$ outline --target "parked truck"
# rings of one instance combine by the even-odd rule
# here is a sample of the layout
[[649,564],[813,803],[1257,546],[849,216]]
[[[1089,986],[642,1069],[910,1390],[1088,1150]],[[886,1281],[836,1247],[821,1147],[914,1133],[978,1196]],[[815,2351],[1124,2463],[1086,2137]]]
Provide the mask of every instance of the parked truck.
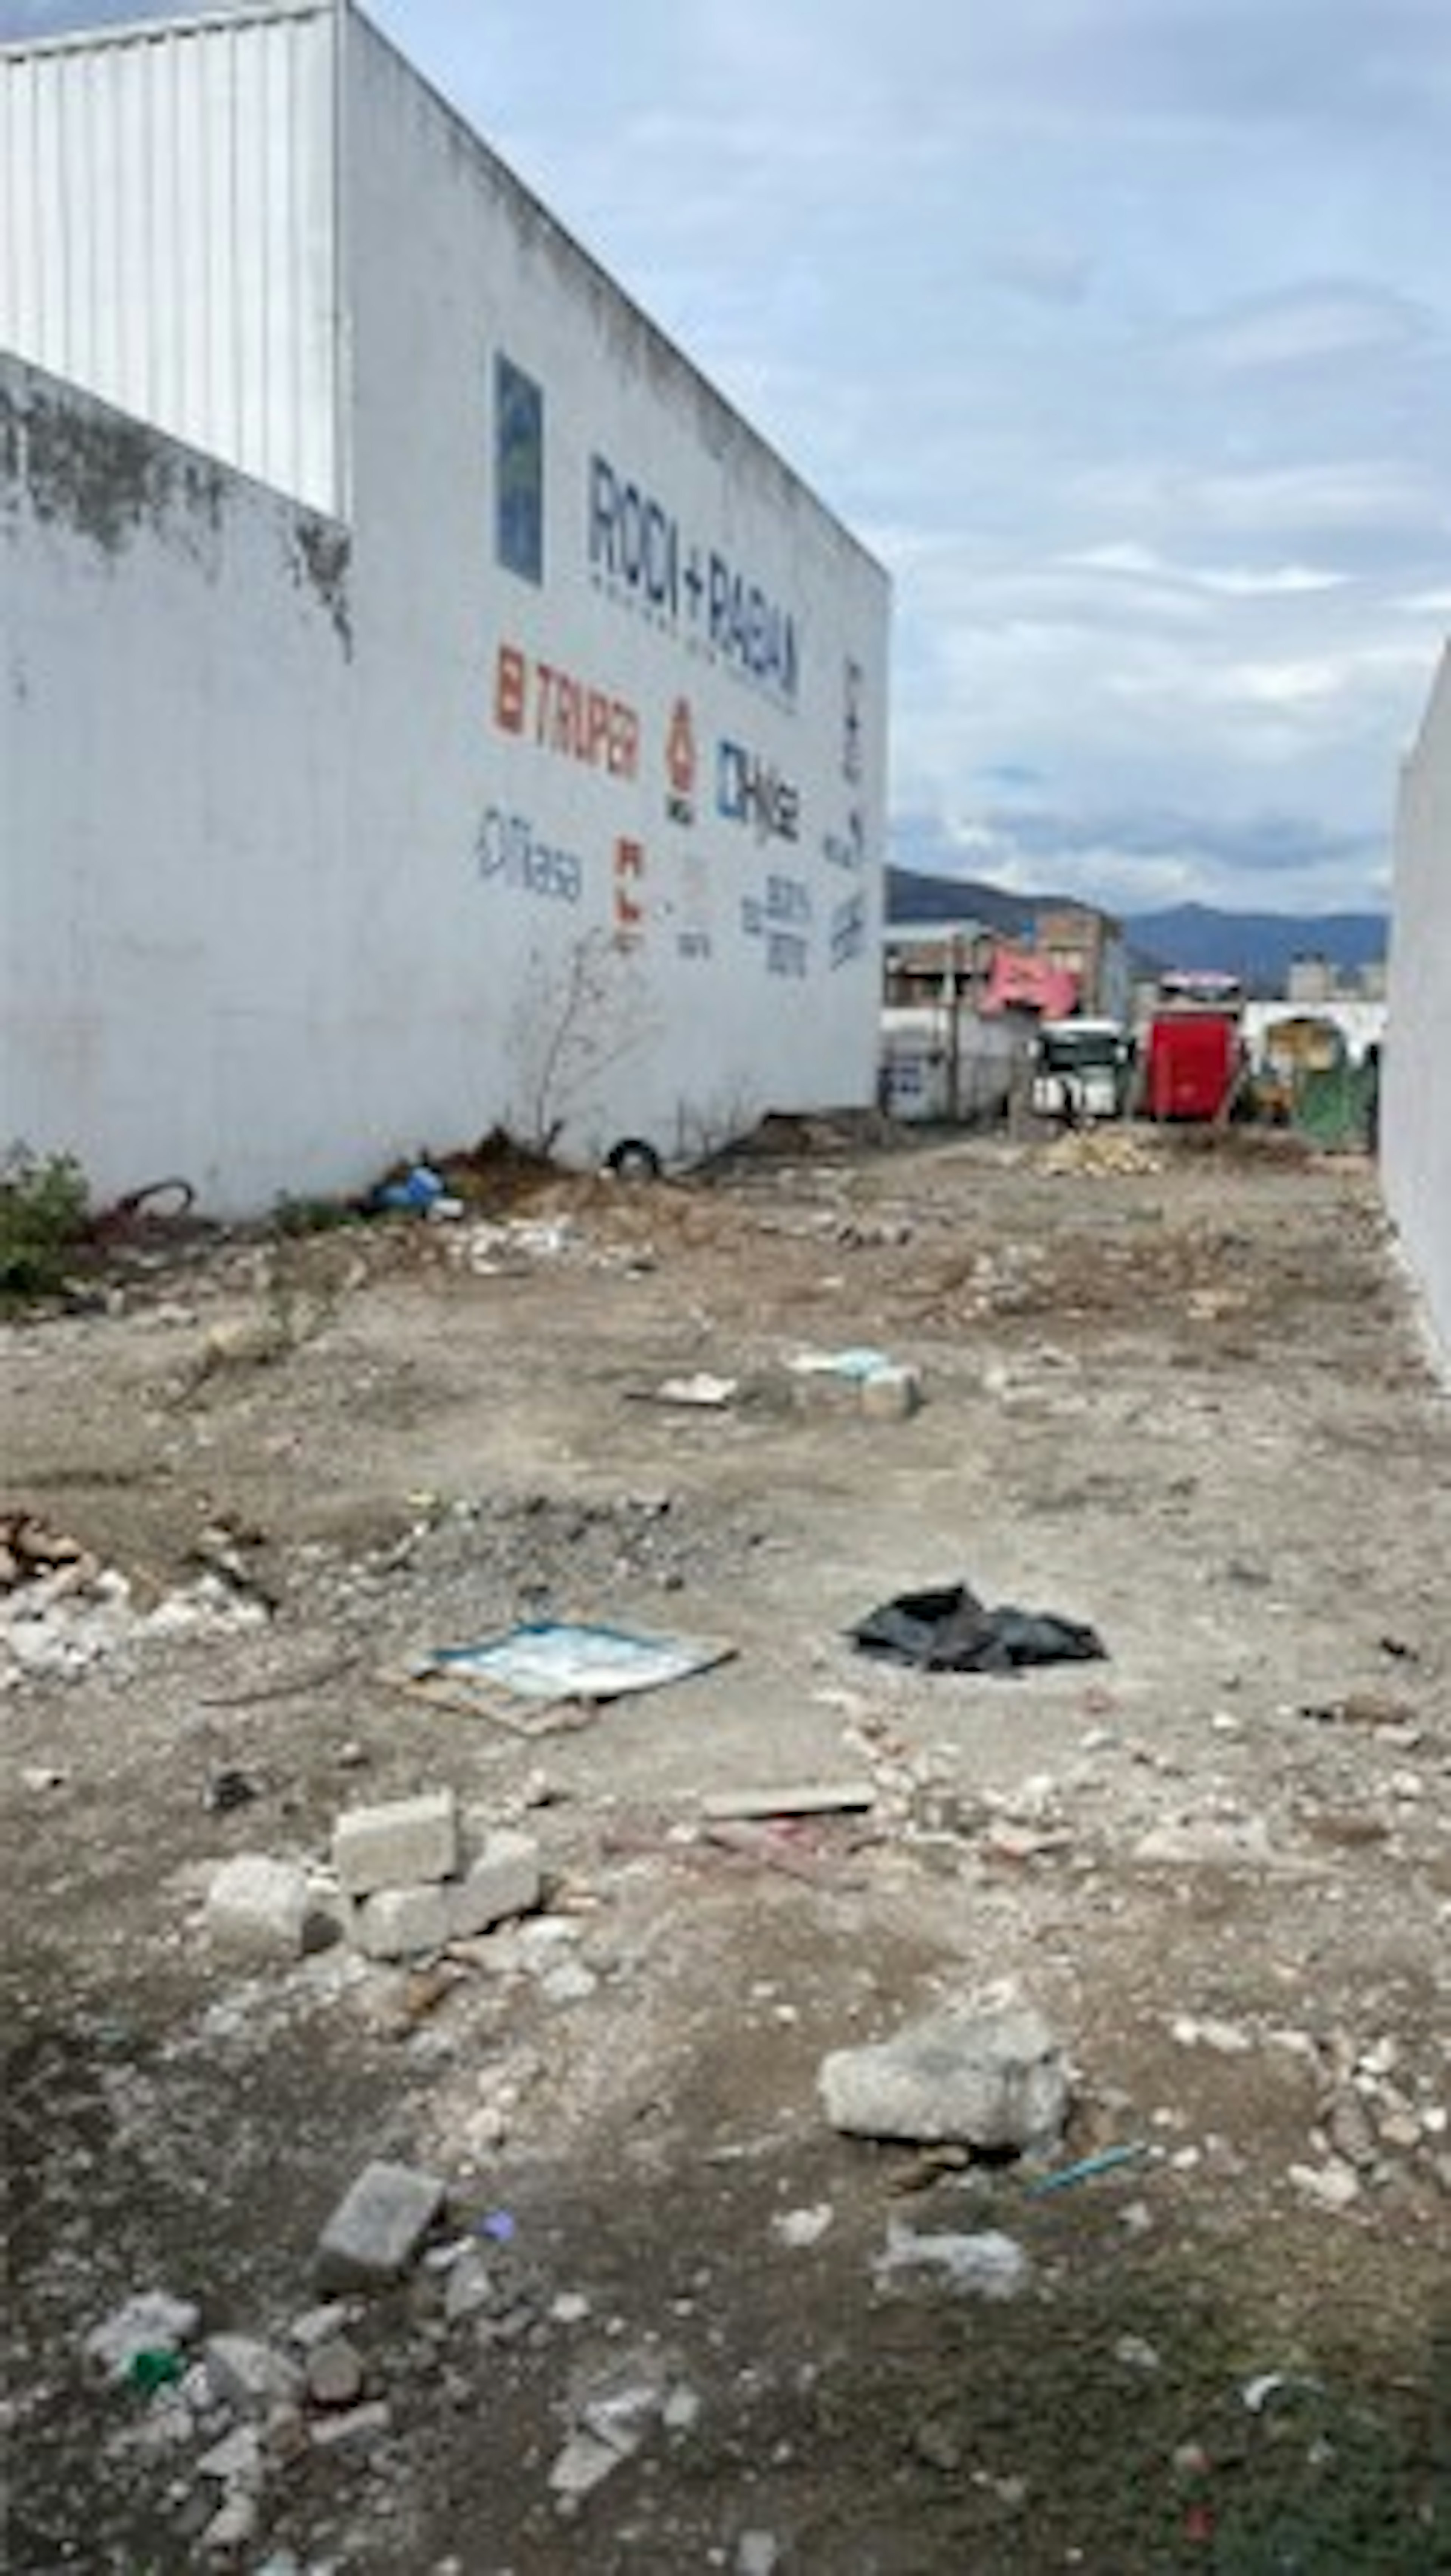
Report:
[[1232,975],[1170,974],[1160,980],[1157,1010],[1150,1024],[1145,1045],[1141,1104],[1147,1117],[1160,1121],[1206,1122],[1227,1116],[1241,1077],[1244,1059],[1240,1028],[1244,988]]

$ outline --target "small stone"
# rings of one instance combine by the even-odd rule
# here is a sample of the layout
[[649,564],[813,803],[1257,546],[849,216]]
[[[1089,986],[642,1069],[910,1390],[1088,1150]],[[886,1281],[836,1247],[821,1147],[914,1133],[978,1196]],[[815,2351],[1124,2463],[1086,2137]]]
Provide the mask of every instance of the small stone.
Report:
[[1396,2152],[1413,2152],[1422,2142],[1423,2132],[1421,2119],[1412,2111],[1393,2109],[1378,2119],[1377,2126],[1382,2145]]
[[913,2436],[913,2448],[917,2456],[928,2466],[946,2475],[954,2474],[960,2469],[963,2455],[961,2445],[947,2426],[937,2421],[929,2420],[917,2428]]
[[668,2393],[661,2412],[661,2424],[667,2432],[682,2434],[690,2432],[697,2425],[703,2410],[703,2402],[696,2391],[684,2383],[678,2383]]
[[548,2003],[558,2008],[564,2008],[589,1999],[597,1990],[599,1981],[595,1973],[581,1962],[570,1960],[552,1969],[540,1979],[539,1991]]
[[237,2553],[249,2547],[255,2536],[258,2522],[258,2506],[249,2494],[232,2493],[218,2512],[207,2524],[201,2536],[201,2547],[208,2555],[221,2556]]
[[318,2345],[342,2334],[352,2319],[353,2310],[346,2301],[332,2301],[305,2312],[292,2321],[288,2329],[288,2339],[301,2350],[310,2351]]
[[763,2530],[751,2530],[742,2534],[737,2547],[736,2562],[737,2576],[773,2576],[780,2562],[780,2545],[775,2535]]
[[234,1958],[259,1961],[296,1959],[303,1954],[309,1909],[308,1883],[305,1872],[298,1866],[262,1855],[244,1854],[224,1862],[210,1884],[204,1911],[205,1928],[215,1949]]
[[1026,2287],[1030,2274],[1029,2260],[1021,2245],[1001,2232],[989,2230],[972,2233],[919,2233],[896,2222],[889,2222],[887,2247],[875,2266],[879,2280],[902,2270],[927,2269],[944,2273],[951,2287],[961,2293],[996,2301],[1014,2298]]
[[821,2204],[776,2214],[771,2221],[772,2233],[782,2245],[791,2250],[809,2249],[818,2243],[832,2224],[834,2213],[831,2204]]
[[373,2442],[390,2432],[392,2420],[391,2411],[386,2401],[373,2401],[342,2412],[321,2417],[311,2424],[310,2437],[314,2449],[330,2451],[353,2445]]
[[585,2294],[577,2292],[562,2292],[552,2301],[549,2312],[551,2319],[555,2322],[567,2326],[579,2324],[591,2315],[591,2302]]
[[481,2252],[475,2248],[466,2248],[447,2273],[444,2297],[445,2317],[450,2324],[456,2323],[487,2308],[492,2300],[494,2289],[492,2276]]
[[619,2467],[623,2455],[615,2447],[588,2431],[577,2431],[569,2439],[553,2464],[549,2480],[550,2489],[562,2501],[577,2501],[588,2495]]
[[319,2344],[309,2355],[306,2370],[307,2390],[314,2403],[327,2409],[353,2406],[361,2395],[364,2383],[363,2365],[357,2350],[346,2338],[338,2336]]
[[244,2424],[236,2427],[201,2456],[196,2463],[198,2473],[230,2488],[235,2487],[250,2493],[258,2492],[264,2481],[264,2465],[260,2437],[254,2425]]
[[1296,2165],[1289,2168],[1289,2180],[1299,2191],[1325,2209],[1338,2213],[1348,2209],[1360,2196],[1361,2186],[1356,2173],[1347,2163],[1330,2161],[1318,2167]]
[[46,1795],[66,1785],[67,1774],[62,1770],[46,1766],[28,1766],[21,1770],[22,1785],[29,1791],[38,1795]]
[[1114,2358],[1125,2368],[1144,2373],[1156,2373],[1162,2366],[1161,2357],[1156,2348],[1144,2338],[1130,2333],[1118,2338],[1114,2348]]
[[859,1401],[861,1412],[867,1419],[877,1421],[900,1421],[910,1418],[920,1407],[923,1399],[921,1374],[911,1366],[892,1365],[874,1370],[861,1381]]
[[316,2259],[317,2276],[322,2289],[372,2289],[401,2276],[445,2203],[446,2187],[439,2177],[380,2160],[362,2170],[332,2214],[320,2236]]
[[362,1898],[383,1889],[439,1883],[455,1874],[458,1862],[458,1818],[453,1792],[445,1790],[373,1807],[346,1810],[338,1817],[333,1836],[333,1859],[344,1893]]

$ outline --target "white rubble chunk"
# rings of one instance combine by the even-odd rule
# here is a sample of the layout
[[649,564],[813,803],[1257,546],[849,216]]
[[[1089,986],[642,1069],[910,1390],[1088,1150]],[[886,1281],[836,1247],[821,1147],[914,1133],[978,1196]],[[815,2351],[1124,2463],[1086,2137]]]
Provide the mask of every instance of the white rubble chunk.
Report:
[[943,2273],[954,2291],[991,2300],[1010,2300],[1024,2289],[1030,2276],[1029,2257],[1017,2242],[1000,2231],[919,2233],[897,2221],[889,2224],[887,2246],[874,2267],[879,2280],[902,2270],[926,2269]]
[[303,1953],[309,1910],[307,1874],[296,1865],[261,1854],[240,1854],[224,1862],[212,1880],[204,1910],[205,1928],[214,1947],[230,1956],[246,1960],[295,1959]]
[[337,1819],[333,1837],[333,1860],[344,1893],[363,1898],[381,1889],[438,1883],[456,1874],[459,1860],[457,1807],[452,1791],[444,1790],[386,1804],[345,1810]]
[[819,2086],[828,2121],[842,2134],[930,2143],[963,2143],[983,2151],[1024,2150],[1049,2143],[1061,2134],[1068,2113],[1069,2087],[1063,2053],[1046,2021],[1033,2007],[1007,2000],[986,2000],[979,2004],[951,2006],[908,2027],[884,2043],[833,2052],[821,2064]]
[[445,2202],[446,2186],[439,2177],[386,2161],[373,2161],[358,2175],[330,2217],[319,2240],[315,2265],[320,2287],[326,2290],[371,2289],[401,2277]]
[[539,1903],[541,1891],[540,1849],[533,1837],[509,1829],[489,1833],[463,1875],[447,1892],[450,1938],[470,1938],[511,1916],[531,1912]]
[[115,2379],[124,2379],[137,2355],[144,2351],[176,2351],[193,2339],[201,2323],[198,2305],[176,2298],[161,2290],[136,2293],[86,2336],[84,2349],[89,2357],[103,2365]]
[[258,2338],[224,2332],[209,2337],[203,2350],[209,2379],[217,2399],[245,2416],[265,2415],[273,2406],[295,2404],[302,2390],[302,2375],[291,2360]]

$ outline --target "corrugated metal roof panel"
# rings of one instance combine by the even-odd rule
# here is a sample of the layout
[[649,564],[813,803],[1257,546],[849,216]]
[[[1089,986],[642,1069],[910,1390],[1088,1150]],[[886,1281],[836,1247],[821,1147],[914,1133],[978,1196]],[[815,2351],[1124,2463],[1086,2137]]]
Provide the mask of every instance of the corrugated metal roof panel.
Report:
[[199,19],[105,28],[86,38],[0,51],[0,341],[22,357],[322,510],[339,510],[335,14],[330,0],[288,0],[288,5]]

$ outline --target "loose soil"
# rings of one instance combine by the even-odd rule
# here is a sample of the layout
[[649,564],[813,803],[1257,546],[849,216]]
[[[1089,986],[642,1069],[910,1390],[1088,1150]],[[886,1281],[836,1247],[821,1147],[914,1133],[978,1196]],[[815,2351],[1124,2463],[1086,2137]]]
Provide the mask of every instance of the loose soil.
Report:
[[[450,2242],[495,2210],[513,2218],[488,2315],[450,2325],[429,2263],[354,2326],[387,2433],[274,2468],[242,2567],[478,2576],[736,2569],[762,2533],[802,2576],[963,2576],[966,2570],[1422,2571],[1451,2566],[1451,1408],[1430,1374],[1368,1166],[1276,1143],[1140,1138],[1137,1158],[962,1141],[881,1148],[786,1132],[799,1151],[738,1158],[693,1181],[613,1185],[510,1170],[494,1220],[123,1243],[87,1306],[6,1325],[1,1506],[40,1514],[158,1599],[224,1552],[272,1616],[253,1630],[125,1645],[74,1680],[26,1677],[0,1694],[5,1906],[8,2560],[20,2571],[190,2569],[219,2498],[148,2397],[103,2382],[83,2339],[130,2292],[159,2286],[200,2303],[205,2327],[276,2337],[310,2304],[318,2229],[364,2162],[397,2156],[447,2177]],[[323,1860],[338,1809],[442,1785],[541,1840],[556,1945],[508,1926],[429,1969],[372,1969],[340,1947],[248,1976],[212,1954],[200,1915],[210,1871],[237,1851]],[[1022,2164],[971,2166],[835,2137],[815,2098],[821,2055],[1005,1979],[1048,2014],[1075,2069],[1067,2159],[1126,2144],[1135,2158],[1043,2196]],[[542,1613],[729,1638],[731,1662],[538,1739],[421,1699],[397,1678],[410,1657]],[[896,1671],[853,1653],[850,1624],[893,1593],[966,1577],[982,1595],[1093,1622],[1109,1659],[1003,1679]],[[636,2355],[693,2398],[571,2514],[548,2484],[582,2387]],[[875,2267],[894,2224],[1008,2232],[1032,2258],[1028,2290],[993,2304]],[[740,1852],[704,1838],[703,1794],[869,1776],[877,1805]],[[862,1344],[921,1368],[926,1404],[904,1422],[867,1420],[849,1386],[793,1376],[792,1356]],[[738,1381],[724,1410],[669,1407],[654,1391],[700,1370]],[[806,2207],[831,2211],[815,2244],[787,2245],[772,2222]],[[578,2001],[552,2000],[540,1967],[585,1967]]]

